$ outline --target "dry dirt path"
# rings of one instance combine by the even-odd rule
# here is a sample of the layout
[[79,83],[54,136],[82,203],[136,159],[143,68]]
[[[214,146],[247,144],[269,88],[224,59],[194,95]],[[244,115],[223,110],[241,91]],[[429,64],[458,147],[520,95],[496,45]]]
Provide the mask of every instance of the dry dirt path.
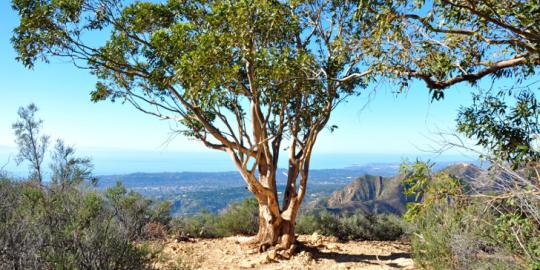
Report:
[[162,269],[278,269],[415,269],[409,251],[409,246],[399,242],[355,241],[340,243],[331,238],[315,235],[306,236],[302,235],[298,239],[302,246],[298,254],[288,260],[273,260],[274,256],[269,252],[260,254],[253,249],[239,243],[237,237],[233,237],[218,239],[196,239],[189,241],[167,241],[159,244],[163,250],[155,265]]

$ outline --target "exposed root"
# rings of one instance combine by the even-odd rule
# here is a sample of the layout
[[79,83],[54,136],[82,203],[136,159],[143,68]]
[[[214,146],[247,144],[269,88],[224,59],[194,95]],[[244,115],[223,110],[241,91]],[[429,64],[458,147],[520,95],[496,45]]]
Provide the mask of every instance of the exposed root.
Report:
[[254,236],[248,236],[250,237],[242,236],[237,236],[235,240],[235,242],[236,242],[242,245],[254,245],[258,243],[260,241],[258,236],[256,235]]
[[286,247],[281,246],[276,248],[277,253],[281,258],[289,260],[287,259],[289,259],[295,255],[297,254],[298,248],[297,250],[297,245],[293,243],[288,248]]
[[266,251],[272,246],[269,242],[266,241],[259,244],[259,252],[262,253]]

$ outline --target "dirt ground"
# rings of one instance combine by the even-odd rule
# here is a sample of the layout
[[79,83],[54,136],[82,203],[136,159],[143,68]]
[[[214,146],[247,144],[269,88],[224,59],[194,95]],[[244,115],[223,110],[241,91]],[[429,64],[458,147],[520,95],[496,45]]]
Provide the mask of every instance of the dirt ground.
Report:
[[400,242],[352,241],[343,243],[331,238],[315,234],[313,235],[302,235],[298,237],[299,242],[298,253],[290,259],[284,259],[272,251],[260,253],[255,249],[240,243],[242,237],[233,237],[218,239],[191,239],[183,241],[174,240],[156,243],[162,251],[156,261],[155,266],[161,269],[266,269],[270,270],[281,269],[415,269],[409,251],[409,246]]

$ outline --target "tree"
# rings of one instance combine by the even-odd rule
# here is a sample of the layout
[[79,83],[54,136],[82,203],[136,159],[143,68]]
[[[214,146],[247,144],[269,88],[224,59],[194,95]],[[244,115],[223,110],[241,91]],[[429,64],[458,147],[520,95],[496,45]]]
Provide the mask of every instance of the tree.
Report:
[[52,172],[51,181],[53,184],[59,186],[62,192],[67,187],[77,185],[85,181],[97,182],[96,178],[92,176],[92,172],[93,166],[89,158],[83,158],[75,157],[75,150],[73,147],[65,145],[64,141],[58,139],[55,145],[54,150],[51,155],[52,159],[50,166]]
[[[328,122],[333,109],[348,96],[355,94],[366,85],[373,73],[364,54],[367,39],[362,22],[354,18],[358,5],[349,1],[276,1],[254,0],[249,1],[171,0],[165,3],[137,2],[125,5],[119,0],[30,1],[26,0],[12,0],[13,8],[18,12],[21,19],[12,39],[20,61],[30,69],[38,59],[46,61],[52,56],[70,58],[77,67],[88,69],[100,79],[91,95],[93,101],[111,99],[130,103],[141,112],[174,121],[184,128],[178,132],[195,139],[212,149],[227,152],[259,204],[259,230],[255,239],[263,250],[276,244],[281,249],[290,249],[295,240],[294,225],[297,212],[306,193],[310,162],[317,136]],[[288,151],[287,181],[281,207],[276,184],[276,173],[282,148]],[[105,44],[99,45],[87,33],[100,30],[109,34]]]
[[469,82],[474,84],[486,76],[498,77],[513,77],[521,80],[531,76],[540,65],[540,3],[535,0],[512,0],[508,1],[486,0],[479,1],[461,0],[407,1],[369,0],[361,1],[369,12],[366,16],[372,19],[374,43],[378,44],[372,54],[381,60],[381,70],[391,76],[397,77],[406,86],[410,78],[422,79],[433,93],[434,98],[439,99],[445,97],[442,90],[461,82]]
[[35,115],[38,110],[35,104],[31,104],[26,107],[19,107],[18,114],[20,119],[12,125],[16,138],[16,142],[18,146],[19,152],[15,159],[18,165],[24,161],[28,161],[30,164],[30,178],[38,180],[41,183],[43,179],[42,170],[42,164],[50,137],[43,135],[40,136],[40,131],[42,124],[42,120],[36,120]]

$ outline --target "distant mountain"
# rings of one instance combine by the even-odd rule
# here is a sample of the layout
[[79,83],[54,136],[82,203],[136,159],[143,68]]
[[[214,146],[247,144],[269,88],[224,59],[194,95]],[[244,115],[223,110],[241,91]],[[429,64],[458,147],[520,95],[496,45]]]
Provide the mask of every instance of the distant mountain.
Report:
[[[355,179],[348,185],[343,188],[332,193],[328,198],[316,200],[310,203],[306,207],[308,211],[324,208],[332,212],[352,212],[361,210],[367,213],[371,213],[375,214],[382,213],[403,214],[406,209],[406,204],[414,201],[415,197],[404,195],[403,181],[406,176],[402,174],[392,177],[375,176],[366,174]],[[480,176],[483,170],[472,164],[464,163],[456,163],[440,170],[465,181],[474,179]]]
[[441,170],[441,171],[446,172],[449,174],[462,180],[469,181],[476,179],[482,175],[485,171],[473,164],[467,163],[457,163],[449,166]]

